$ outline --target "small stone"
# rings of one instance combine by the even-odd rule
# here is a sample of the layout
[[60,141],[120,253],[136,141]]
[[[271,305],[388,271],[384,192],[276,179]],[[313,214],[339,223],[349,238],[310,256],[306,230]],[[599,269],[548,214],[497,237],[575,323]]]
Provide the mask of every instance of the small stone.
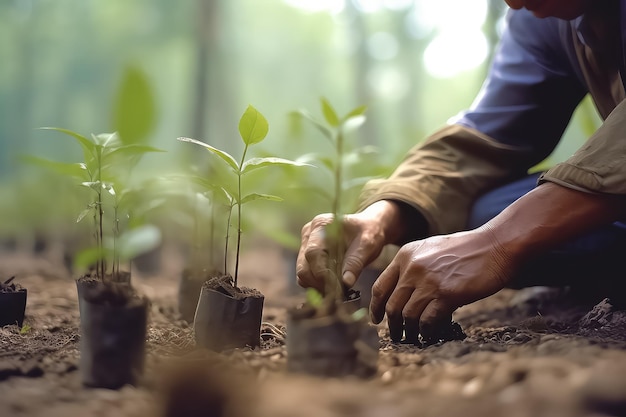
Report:
[[600,328],[610,323],[613,310],[613,305],[610,303],[608,298],[606,298],[593,307],[579,322],[580,326],[586,328],[595,329]]
[[270,360],[273,361],[277,361],[281,359],[282,359],[282,355],[278,353],[270,357]]
[[381,381],[385,384],[389,384],[391,383],[393,379],[393,375],[390,369],[389,371],[384,372],[381,377]]
[[467,382],[463,387],[460,393],[465,397],[469,398],[474,397],[479,394],[483,387],[483,382],[480,378],[476,377]]

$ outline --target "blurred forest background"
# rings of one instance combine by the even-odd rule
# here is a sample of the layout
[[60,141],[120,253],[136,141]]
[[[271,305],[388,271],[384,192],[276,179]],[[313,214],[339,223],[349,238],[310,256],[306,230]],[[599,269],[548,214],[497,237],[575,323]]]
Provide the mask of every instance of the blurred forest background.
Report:
[[[84,202],[59,176],[22,162],[22,155],[35,155],[68,162],[79,161],[82,155],[76,144],[37,127],[50,126],[67,128],[85,135],[122,130],[168,152],[145,156],[137,175],[148,177],[177,171],[201,162],[203,152],[174,140],[181,135],[197,138],[238,156],[241,146],[237,128],[238,119],[249,103],[255,106],[269,121],[271,131],[260,152],[293,159],[308,152],[331,152],[318,131],[298,123],[288,114],[302,107],[319,116],[319,97],[326,97],[342,114],[359,105],[368,105],[366,122],[353,139],[356,144],[378,147],[375,164],[368,163],[357,171],[359,175],[386,175],[409,148],[446,123],[448,119],[469,106],[481,86],[502,27],[506,7],[503,0],[191,0],[107,0],[5,0],[0,3],[0,235],[57,233],[73,224]],[[298,182],[328,181],[328,177],[307,171],[281,183],[276,173],[268,174],[272,185],[281,184],[284,203],[260,203],[259,213],[277,213],[278,220],[263,223],[284,229],[280,241],[293,246],[301,224],[318,211],[327,211],[325,203],[315,204],[313,194],[305,196],[287,190],[298,189]],[[585,100],[567,131],[567,139],[545,164],[565,159],[579,146],[598,122],[594,108]]]

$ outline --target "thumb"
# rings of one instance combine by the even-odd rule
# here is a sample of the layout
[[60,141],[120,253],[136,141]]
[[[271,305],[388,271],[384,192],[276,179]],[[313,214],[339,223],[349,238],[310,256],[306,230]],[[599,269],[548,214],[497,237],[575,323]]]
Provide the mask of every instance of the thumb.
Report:
[[342,280],[345,286],[351,288],[355,284],[363,269],[365,265],[365,262],[358,254],[354,253],[347,252],[344,258],[343,270],[342,275]]
[[342,275],[342,281],[348,288],[353,287],[365,266],[369,264],[379,256],[382,250],[382,246],[377,245],[370,239],[366,239],[361,235],[357,235],[350,243],[345,253],[343,262]]

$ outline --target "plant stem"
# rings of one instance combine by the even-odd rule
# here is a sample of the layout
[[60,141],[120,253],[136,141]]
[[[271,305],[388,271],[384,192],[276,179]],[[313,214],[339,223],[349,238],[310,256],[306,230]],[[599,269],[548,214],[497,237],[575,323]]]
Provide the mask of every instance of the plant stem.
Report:
[[333,220],[331,224],[330,237],[333,241],[331,245],[332,250],[330,261],[335,264],[330,266],[334,268],[331,278],[336,278],[327,286],[329,286],[335,298],[340,302],[342,298],[343,294],[341,282],[343,262],[344,245],[343,232],[343,219],[341,213],[342,185],[343,177],[343,154],[344,136],[340,127],[336,137],[336,154],[337,162],[335,168],[335,190],[332,210]]
[[98,238],[97,245],[99,254],[99,258],[97,264],[97,273],[104,282],[105,272],[103,252],[103,219],[102,196],[102,170],[101,149],[98,149],[97,156],[98,171],[97,180],[97,201],[98,223]]
[[113,269],[112,273],[114,281],[119,281],[120,260],[116,245],[117,243],[117,239],[119,235],[119,229],[118,206],[117,202],[114,207],[114,218],[113,241]]
[[234,283],[235,288],[237,288],[238,279],[239,261],[240,256],[241,236],[242,232],[241,227],[241,220],[242,206],[241,202],[242,194],[242,173],[241,169],[244,163],[248,147],[246,143],[243,153],[239,168],[237,172],[238,178],[237,205],[238,210],[237,225],[237,231],[236,262],[235,270]]
[[224,274],[228,274],[227,261],[228,251],[230,232],[229,234],[230,229],[230,225],[232,214],[232,209],[234,205],[231,203],[228,210],[227,223],[226,237],[225,241],[224,264]]
[[209,240],[209,262],[208,266],[212,271],[215,267],[214,262],[215,261],[214,257],[215,247],[214,243],[215,233],[215,207],[216,205],[214,201],[211,201],[210,218],[209,223],[210,221]]
[[194,227],[192,240],[192,260],[191,265],[192,271],[192,276],[196,275],[200,276],[201,267],[200,254],[199,255],[200,249],[199,224],[199,208],[198,197],[192,189],[192,191],[194,197],[193,204],[193,213]]

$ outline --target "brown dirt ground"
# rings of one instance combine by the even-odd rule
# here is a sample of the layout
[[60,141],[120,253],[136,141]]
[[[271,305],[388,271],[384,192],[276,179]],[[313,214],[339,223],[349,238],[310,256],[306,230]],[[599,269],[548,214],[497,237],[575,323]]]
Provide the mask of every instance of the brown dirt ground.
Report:
[[288,295],[287,274],[292,266],[284,261],[280,251],[270,244],[246,252],[242,261],[241,282],[266,294],[263,348],[236,350],[219,355],[195,349],[191,327],[177,318],[176,292],[183,261],[177,251],[169,250],[156,276],[134,274],[134,285],[152,300],[147,341],[147,368],[142,382],[137,387],[127,386],[118,391],[82,388],[78,367],[79,323],[75,283],[53,254],[0,253],[0,278],[17,274],[17,281],[29,290],[25,332],[11,326],[0,329],[0,416],[159,416],[164,414],[172,381],[185,381],[188,385],[178,404],[193,404],[195,395],[226,406],[227,415],[264,416],[466,416],[626,416],[626,314],[606,303],[574,303],[565,291],[541,289],[507,290],[457,311],[454,317],[468,335],[467,339],[421,349],[413,346],[391,344],[384,326],[379,327],[381,345],[377,375],[369,380],[345,379],[324,379],[288,374],[283,336],[285,309],[298,298]]

